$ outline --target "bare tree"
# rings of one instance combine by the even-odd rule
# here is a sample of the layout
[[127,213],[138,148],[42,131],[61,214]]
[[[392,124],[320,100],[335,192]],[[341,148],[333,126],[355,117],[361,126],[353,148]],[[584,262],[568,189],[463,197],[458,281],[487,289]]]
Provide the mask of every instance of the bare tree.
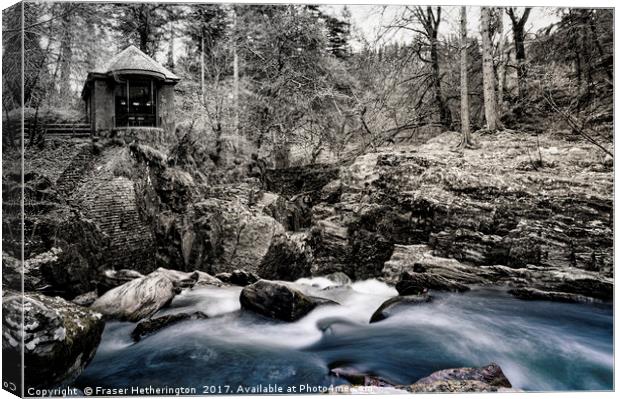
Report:
[[525,65],[525,47],[524,43],[525,39],[525,33],[524,28],[532,8],[527,6],[520,18],[517,14],[516,8],[510,6],[506,11],[511,20],[512,24],[513,37],[515,49],[515,56],[517,64],[518,88],[518,93],[519,99],[523,99],[527,93],[527,69]]
[[[428,93],[433,96],[433,102],[439,115],[441,125],[448,130],[452,127],[452,119],[449,107],[442,93],[442,75],[440,70],[439,53],[439,29],[442,11],[441,7],[432,7],[408,6],[403,8],[403,12],[394,19],[391,24],[384,27],[388,30],[407,30],[417,34],[410,46],[411,51],[422,63],[430,66],[430,71],[417,74],[407,81],[419,80],[427,87],[423,88],[424,93]],[[408,53],[405,58],[410,58]]]
[[485,109],[485,114],[487,125],[487,129],[491,131],[496,131],[502,127],[499,119],[495,89],[495,76],[493,64],[493,51],[490,27],[490,11],[489,7],[481,7],[481,17],[480,21],[481,25],[482,49],[483,79],[483,89]]
[[460,15],[460,77],[461,81],[460,85],[461,95],[461,123],[462,139],[459,146],[465,148],[471,147],[472,143],[470,131],[469,110],[467,62],[467,50],[468,46],[467,39],[467,16],[466,7],[462,5]]
[[441,7],[436,7],[436,11],[433,11],[433,7],[428,6],[425,11],[422,7],[418,6],[414,8],[414,14],[417,20],[422,26],[424,30],[423,32],[429,43],[430,61],[433,74],[433,88],[435,100],[440,116],[440,121],[443,126],[447,128],[451,127],[452,123],[450,111],[442,96],[441,87],[441,77],[439,65],[438,36],[439,27],[441,20]]

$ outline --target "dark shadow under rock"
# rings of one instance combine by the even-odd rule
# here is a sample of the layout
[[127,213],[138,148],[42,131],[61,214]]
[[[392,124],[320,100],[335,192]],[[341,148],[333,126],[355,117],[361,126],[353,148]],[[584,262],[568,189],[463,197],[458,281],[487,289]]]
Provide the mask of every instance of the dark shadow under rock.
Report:
[[239,286],[246,286],[254,283],[260,279],[255,273],[249,272],[242,270],[235,270],[231,273],[225,272],[216,274],[215,277],[223,282]]

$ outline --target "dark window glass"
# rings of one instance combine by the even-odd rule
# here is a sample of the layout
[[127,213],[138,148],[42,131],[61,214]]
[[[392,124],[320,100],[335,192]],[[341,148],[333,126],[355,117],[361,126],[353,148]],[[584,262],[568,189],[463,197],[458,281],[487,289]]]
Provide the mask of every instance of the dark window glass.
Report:
[[124,84],[118,84],[115,90],[116,108],[116,122],[117,126],[156,126],[156,110],[154,86],[150,80],[130,80]]

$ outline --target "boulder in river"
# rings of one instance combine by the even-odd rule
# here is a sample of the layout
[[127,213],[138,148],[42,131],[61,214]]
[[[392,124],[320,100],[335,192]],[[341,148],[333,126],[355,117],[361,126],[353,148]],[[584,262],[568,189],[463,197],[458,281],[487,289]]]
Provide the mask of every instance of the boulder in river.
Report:
[[428,383],[418,383],[408,386],[406,390],[412,393],[431,393],[440,392],[445,393],[456,392],[460,393],[465,392],[494,392],[511,390],[505,388],[494,386],[480,381],[470,380],[440,380]]
[[287,232],[274,238],[268,253],[264,257],[257,272],[263,279],[273,279],[278,280],[293,281],[303,277],[309,276],[311,272],[312,254],[309,243],[309,233],[305,232]]
[[196,281],[193,287],[194,288],[208,286],[221,286],[225,284],[222,280],[209,274],[205,272],[199,271],[195,271],[193,274]]
[[399,281],[396,285],[396,288],[400,295],[417,295],[422,294],[428,290],[462,292],[469,290],[468,286],[455,282],[451,281],[443,277],[429,273],[419,273],[411,271],[406,271],[401,276]]
[[97,284],[97,292],[101,295],[110,290],[121,285],[138,278],[144,277],[142,274],[134,270],[127,269],[113,270],[109,269],[104,271],[101,275]]
[[97,299],[99,295],[98,295],[97,291],[91,291],[77,296],[70,301],[80,306],[88,307],[89,306]]
[[511,388],[512,386],[500,367],[497,363],[492,363],[486,366],[477,368],[473,367],[446,369],[437,371],[428,376],[419,380],[414,384],[431,384],[438,381],[477,381],[496,387]]
[[[100,341],[104,327],[104,323],[100,314],[86,308],[78,306],[59,297],[50,297],[40,294],[27,292],[23,294],[7,290],[3,297],[3,330],[2,341],[3,353],[19,352],[23,333],[24,345],[25,387],[48,388],[71,383],[93,358]],[[22,308],[24,316],[22,324]]]
[[431,302],[431,296],[425,293],[424,294],[416,295],[396,296],[385,301],[373,314],[369,322],[372,323],[380,321],[385,319],[391,316],[395,308],[408,305],[416,305]]
[[222,281],[233,285],[242,286],[246,286],[254,283],[260,279],[255,273],[250,272],[242,270],[235,270],[229,273],[227,272],[217,274],[215,277]]
[[369,374],[361,371],[352,367],[335,367],[330,370],[330,374],[336,377],[345,379],[354,385],[365,386],[391,387],[396,385],[382,377]]
[[200,275],[190,272],[185,272],[169,269],[162,268],[160,267],[154,272],[163,274],[170,279],[173,284],[175,288],[180,289],[190,288],[194,286]]
[[334,272],[323,276],[327,279],[333,282],[338,286],[347,286],[352,284],[352,280],[349,276],[342,272]]
[[146,276],[128,282],[107,292],[95,301],[91,306],[92,309],[103,314],[106,318],[130,321],[138,321],[153,314],[161,308],[165,306],[171,301],[178,291],[170,277],[165,273],[156,271]]
[[433,255],[433,249],[429,246],[424,244],[408,245],[400,245],[396,244],[394,248],[391,258],[385,263],[382,272],[383,280],[388,283],[392,284],[396,284],[403,272],[407,271],[420,272],[426,272],[463,284],[487,284],[492,276],[490,273],[484,273],[480,268],[464,264],[454,259],[438,257]]
[[130,335],[134,341],[138,341],[146,336],[157,332],[169,326],[187,320],[207,319],[208,317],[205,313],[199,311],[191,313],[181,313],[165,315],[159,317],[143,320],[139,322]]
[[[184,245],[186,256],[185,269],[207,270],[213,273],[231,272],[237,269],[257,273],[260,265],[269,254],[272,246],[281,236],[285,235],[285,229],[278,221],[258,210],[252,209],[240,202],[217,198],[209,198],[192,206],[193,217],[191,225],[184,227],[184,231],[191,231],[193,239]],[[234,189],[230,187],[226,187],[227,192]]]
[[[478,368],[461,368],[441,370],[433,373],[411,385],[398,385],[382,377],[350,367],[336,367],[330,369],[330,374],[347,380],[352,384],[351,388],[358,386],[370,386],[384,388],[393,388],[400,393],[410,392],[414,393],[435,392],[484,392],[513,391],[512,386],[498,365],[492,363],[484,367]],[[342,385],[339,392],[347,392]]]
[[524,288],[515,288],[510,290],[508,292],[517,298],[525,300],[542,300],[562,302],[576,302],[581,303],[598,301],[596,299],[577,294],[553,291],[546,291],[534,288]]
[[275,319],[286,321],[294,321],[300,319],[311,311],[317,306],[323,304],[333,304],[334,302],[327,299],[314,297],[305,295],[302,291],[295,288],[293,284],[278,281],[260,280],[255,283],[244,288],[241,293],[240,300],[242,308],[253,311],[262,315]]

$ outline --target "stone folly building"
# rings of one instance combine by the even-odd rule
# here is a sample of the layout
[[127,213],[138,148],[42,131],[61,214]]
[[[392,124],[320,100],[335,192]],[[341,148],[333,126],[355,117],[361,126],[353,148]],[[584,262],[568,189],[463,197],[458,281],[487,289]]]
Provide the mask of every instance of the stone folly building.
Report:
[[153,188],[149,186],[148,168],[136,160],[129,145],[121,145],[135,142],[163,151],[176,141],[174,132],[175,122],[174,89],[180,78],[134,46],[129,46],[111,59],[103,66],[88,73],[81,95],[85,103],[85,109],[94,142],[99,142],[98,151],[94,151],[92,143],[82,145],[56,183],[60,191],[68,197],[68,203],[74,206],[97,227],[105,238],[91,251],[97,251],[101,258],[97,267],[106,270],[132,269],[146,274],[155,269],[156,259],[154,229],[146,202]]
[[180,78],[137,48],[131,45],[115,56],[105,65],[88,73],[82,92],[82,97],[85,102],[86,115],[91,126],[91,134],[101,136],[108,136],[111,132],[136,127],[160,128],[169,133],[174,127],[175,122],[174,113],[174,86],[179,82]]

